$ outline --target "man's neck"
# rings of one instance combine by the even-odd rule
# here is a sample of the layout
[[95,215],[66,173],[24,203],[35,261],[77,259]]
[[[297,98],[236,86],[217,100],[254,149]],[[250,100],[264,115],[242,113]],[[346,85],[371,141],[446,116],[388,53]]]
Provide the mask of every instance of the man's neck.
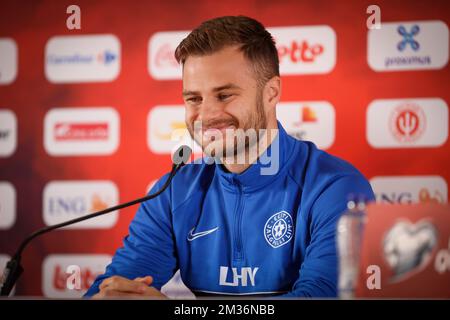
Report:
[[[229,172],[239,174],[243,172],[256,162],[260,156],[264,153],[271,144],[277,135],[278,131],[277,122],[275,125],[267,128],[264,135],[258,139],[259,141],[249,148],[245,148],[245,157],[242,155],[238,155],[232,158],[225,158],[221,160],[224,166]],[[238,161],[239,157],[246,160],[242,163],[238,163],[241,161]]]

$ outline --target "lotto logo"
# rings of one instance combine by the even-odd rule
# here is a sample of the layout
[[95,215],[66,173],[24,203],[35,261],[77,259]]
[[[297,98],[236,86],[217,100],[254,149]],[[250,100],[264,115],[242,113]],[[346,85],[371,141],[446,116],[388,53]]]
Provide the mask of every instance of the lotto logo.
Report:
[[307,74],[322,74],[331,72],[336,64],[336,35],[333,29],[328,26],[306,26],[304,27],[294,26],[292,27],[279,27],[267,28],[275,40],[278,52],[280,63],[280,72],[282,75]]
[[[63,255],[50,255],[46,257],[43,263],[42,270],[43,292],[46,297],[51,298],[80,298],[92,284],[97,276],[104,273],[106,267],[111,261],[110,255],[99,255],[89,254],[85,255],[77,254],[65,254]],[[69,277],[80,277],[73,280],[80,286],[74,286]],[[74,265],[77,268],[69,268]]]

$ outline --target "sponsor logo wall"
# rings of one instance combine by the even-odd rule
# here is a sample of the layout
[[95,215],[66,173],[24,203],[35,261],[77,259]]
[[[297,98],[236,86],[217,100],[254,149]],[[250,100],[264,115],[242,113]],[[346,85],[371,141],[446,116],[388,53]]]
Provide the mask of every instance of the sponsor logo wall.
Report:
[[[61,25],[65,11],[64,4],[39,4],[39,14],[29,22],[31,28],[1,23],[6,11],[0,6],[0,270],[24,237],[35,229],[54,224],[142,196],[170,169],[170,155],[181,143],[192,146],[197,157],[202,151],[191,139],[184,123],[185,114],[182,98],[182,70],[173,55],[178,43],[200,22],[213,16],[248,12],[245,2],[235,4],[235,13],[218,7],[213,15],[206,0],[202,0],[188,24],[178,18],[184,14],[180,6],[174,3],[129,4],[126,11],[119,4],[81,5],[82,12],[87,14],[80,31],[67,31]],[[248,14],[263,22],[275,39],[280,61],[280,71],[283,83],[282,99],[277,108],[277,117],[288,133],[297,139],[312,141],[317,147],[351,162],[369,179],[379,203],[447,203],[450,174],[448,133],[449,119],[449,7],[445,2],[430,7],[416,6],[423,1],[412,1],[402,12],[388,1],[378,3],[383,12],[390,12],[380,29],[368,30],[361,12],[365,12],[364,6],[336,5],[330,0],[332,9],[318,12],[314,4],[294,3],[265,3]],[[80,296],[110,261],[116,249],[120,247],[137,206],[60,230],[38,239],[28,248],[23,263],[26,270],[15,290],[16,294],[60,298],[75,298]],[[178,273],[164,289],[172,297],[191,297]],[[67,267],[78,264],[81,274],[81,290],[67,289]],[[114,24],[102,19],[90,20],[89,16],[113,16],[118,18]],[[62,13],[61,17],[47,17],[50,7]],[[10,1],[10,6],[24,13],[19,4]],[[143,8],[153,16],[142,15]],[[46,19],[46,29],[40,23]]]

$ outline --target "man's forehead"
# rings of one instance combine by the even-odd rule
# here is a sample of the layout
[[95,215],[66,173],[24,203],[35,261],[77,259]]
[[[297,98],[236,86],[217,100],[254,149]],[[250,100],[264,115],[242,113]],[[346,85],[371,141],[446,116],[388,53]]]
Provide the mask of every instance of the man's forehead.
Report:
[[227,89],[237,89],[243,87],[243,82],[246,82],[253,77],[251,64],[237,48],[228,47],[210,55],[196,56],[188,57],[183,66],[183,91],[196,91],[200,90],[215,91]]
[[[242,89],[239,85],[232,83],[228,83],[226,84],[213,87],[207,89],[214,92],[219,92],[223,90],[242,90]],[[184,88],[183,91],[183,96],[191,95],[195,94],[199,94],[200,92],[199,90]]]

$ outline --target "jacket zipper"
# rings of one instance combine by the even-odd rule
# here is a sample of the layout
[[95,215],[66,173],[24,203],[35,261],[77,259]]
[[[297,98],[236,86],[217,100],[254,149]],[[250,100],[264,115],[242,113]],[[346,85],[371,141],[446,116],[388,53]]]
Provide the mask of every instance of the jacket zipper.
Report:
[[238,190],[238,195],[236,211],[235,216],[235,228],[234,232],[235,236],[235,249],[234,260],[240,261],[243,259],[242,244],[241,226],[242,220],[242,187],[239,182],[235,180],[234,182]]

